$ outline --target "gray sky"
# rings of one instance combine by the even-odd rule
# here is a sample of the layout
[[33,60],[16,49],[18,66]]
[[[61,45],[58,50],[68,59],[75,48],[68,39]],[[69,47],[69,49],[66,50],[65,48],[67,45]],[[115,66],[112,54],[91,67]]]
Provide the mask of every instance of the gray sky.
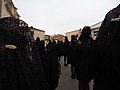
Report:
[[13,0],[14,5],[18,8],[18,13],[19,13],[21,17],[20,19],[24,20],[30,26],[34,26],[32,27],[37,28],[45,31],[47,35],[48,34],[52,35],[55,34],[64,34],[67,32],[80,29],[87,25],[90,26],[99,22],[103,20],[107,12],[118,5],[120,2],[120,0]]

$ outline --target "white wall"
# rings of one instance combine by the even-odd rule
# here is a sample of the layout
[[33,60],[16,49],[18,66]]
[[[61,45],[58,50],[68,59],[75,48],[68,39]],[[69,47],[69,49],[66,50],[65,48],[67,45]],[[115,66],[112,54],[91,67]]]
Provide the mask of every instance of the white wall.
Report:
[[81,30],[74,30],[76,31],[67,32],[66,35],[67,36],[69,41],[71,41],[71,35],[78,35],[79,38],[81,32],[79,31]]
[[31,31],[34,31],[34,38],[36,41],[37,36],[38,38],[39,36],[40,40],[45,40],[45,32],[34,28],[31,28]]

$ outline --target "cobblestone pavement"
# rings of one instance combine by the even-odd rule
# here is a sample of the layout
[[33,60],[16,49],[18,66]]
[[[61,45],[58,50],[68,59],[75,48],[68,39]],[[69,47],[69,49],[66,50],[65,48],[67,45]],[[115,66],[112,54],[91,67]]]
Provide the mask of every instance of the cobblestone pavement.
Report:
[[[62,74],[59,80],[59,86],[54,90],[78,90],[78,81],[76,79],[72,79],[70,76],[71,74],[70,69],[70,65],[66,66],[68,67],[64,66],[63,59],[63,57],[61,57],[61,62],[60,60],[61,68],[61,72]],[[93,87],[93,82],[94,81],[90,82],[90,90],[94,90],[92,89]]]

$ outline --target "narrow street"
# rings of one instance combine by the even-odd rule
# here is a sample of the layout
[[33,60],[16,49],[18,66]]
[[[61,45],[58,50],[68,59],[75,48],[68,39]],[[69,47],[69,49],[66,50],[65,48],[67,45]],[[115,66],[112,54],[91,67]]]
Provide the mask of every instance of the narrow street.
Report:
[[62,74],[59,80],[59,85],[57,89],[55,90],[78,90],[78,83],[76,79],[73,79],[71,78],[70,65],[66,66],[64,66],[63,57],[61,57],[61,62],[60,60],[61,68],[61,74]]
[[[75,79],[73,79],[71,78],[70,65],[66,66],[68,67],[64,66],[63,57],[61,57],[61,62],[60,60],[61,68],[61,72],[62,74],[59,80],[59,86],[54,90],[78,90],[78,81]],[[90,90],[93,90],[93,82],[90,82]]]

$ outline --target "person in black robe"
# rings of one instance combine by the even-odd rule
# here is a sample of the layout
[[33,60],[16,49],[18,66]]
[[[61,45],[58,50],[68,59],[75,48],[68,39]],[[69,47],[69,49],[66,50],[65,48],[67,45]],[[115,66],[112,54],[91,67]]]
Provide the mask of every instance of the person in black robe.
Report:
[[53,39],[53,42],[49,41],[49,42],[46,46],[46,50],[47,48],[46,53],[46,60],[47,58],[46,63],[47,63],[46,66],[46,73],[47,79],[50,89],[48,90],[54,90],[58,87],[60,75],[60,64],[57,57],[57,50],[56,43]]
[[119,90],[120,88],[119,84],[120,78],[120,59],[119,61],[120,57],[119,53],[120,51],[120,42],[119,38],[120,32],[120,3],[119,5],[108,12],[105,17],[100,28],[98,35],[96,39],[94,50],[94,59],[91,65],[92,67],[93,65],[93,71],[94,73],[92,75],[94,79],[94,90]]
[[61,56],[63,56],[63,41],[59,41],[59,39],[56,44],[57,45],[56,49],[57,47],[57,53],[59,62],[61,60]]
[[70,43],[67,37],[68,36],[65,36],[65,40],[63,44],[64,56],[64,66],[68,66],[69,60],[68,59],[69,49],[69,45]]
[[90,81],[88,69],[88,65],[89,61],[88,60],[90,59],[88,59],[90,51],[91,46],[93,42],[93,40],[91,36],[91,28],[89,26],[85,26],[82,30],[82,32],[78,40],[78,43],[77,48],[75,54],[76,59],[74,60],[76,60],[75,63],[75,67],[76,79],[78,80],[79,84],[79,90],[89,90],[89,83]]
[[44,74],[43,69],[41,64],[41,60],[39,56],[37,48],[29,27],[28,26],[24,21],[11,17],[8,17],[0,19],[0,39],[1,37],[0,44],[0,82],[0,90],[48,90],[48,84]]
[[35,42],[36,42],[37,47],[41,60],[42,65],[44,70],[45,68],[46,64],[45,66],[46,62],[46,57],[45,48],[45,44],[44,40],[40,40],[40,39],[41,38],[37,37]]
[[69,48],[70,52],[68,56],[69,60],[69,62],[71,65],[71,78],[74,79],[75,79],[75,63],[76,59],[75,61],[76,57],[75,54],[77,46],[77,36],[76,35],[72,35],[71,38],[70,47]]

